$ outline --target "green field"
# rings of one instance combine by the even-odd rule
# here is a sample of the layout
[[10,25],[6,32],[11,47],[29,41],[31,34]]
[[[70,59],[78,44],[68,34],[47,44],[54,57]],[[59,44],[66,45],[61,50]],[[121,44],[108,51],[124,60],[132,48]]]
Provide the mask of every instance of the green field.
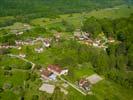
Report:
[[116,19],[114,18],[128,17],[132,12],[133,14],[133,6],[130,7],[132,8],[128,8],[128,6],[127,5],[123,5],[121,6],[117,6],[113,8],[109,8],[103,9],[96,11],[96,10],[86,13],[87,12],[81,13],[76,13],[72,14],[60,15],[60,18],[53,19],[45,18],[40,18],[32,20],[31,23],[33,25],[39,25],[49,27],[49,26],[52,27],[50,26],[60,25],[59,23],[63,20],[65,20],[73,24],[77,27],[80,27],[84,18],[87,17],[91,17],[93,16],[97,18],[107,18]]

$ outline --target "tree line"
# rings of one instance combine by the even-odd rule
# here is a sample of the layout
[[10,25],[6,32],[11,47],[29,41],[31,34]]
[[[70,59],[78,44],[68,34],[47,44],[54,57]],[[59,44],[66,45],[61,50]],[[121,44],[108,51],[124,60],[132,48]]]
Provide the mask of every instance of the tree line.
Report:
[[120,43],[112,44],[108,44],[109,46],[106,51],[107,52],[102,51],[99,53],[95,54],[94,59],[91,61],[95,69],[95,71],[106,76],[108,78],[115,81],[116,82],[127,87],[133,88],[133,72],[132,74],[133,68],[133,29],[133,13],[130,17],[126,18],[121,18],[113,20],[104,18],[105,19],[97,19],[93,17],[89,18],[86,19],[83,24],[82,30],[88,32],[90,32],[92,38],[96,38],[100,32],[104,32],[104,35],[109,38],[110,37],[112,37],[116,39]]

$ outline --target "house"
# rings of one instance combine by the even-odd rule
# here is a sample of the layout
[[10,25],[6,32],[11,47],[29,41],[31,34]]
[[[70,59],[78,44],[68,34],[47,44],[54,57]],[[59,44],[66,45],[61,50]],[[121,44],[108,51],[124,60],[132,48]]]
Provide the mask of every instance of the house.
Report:
[[19,47],[16,49],[20,50],[23,48]]
[[35,50],[38,54],[39,53],[43,52],[43,48],[35,48]]
[[83,40],[88,40],[90,36],[90,33],[82,32],[79,28],[78,31],[77,29],[75,33],[74,31],[74,37],[77,39],[82,41]]
[[25,32],[17,32],[16,35],[21,35]]
[[116,41],[111,37],[109,37],[108,40],[108,42],[112,43]]
[[83,36],[84,40],[88,40],[90,35],[89,33],[83,32],[82,33],[82,38]]
[[57,75],[63,75],[68,73],[68,69],[63,69],[60,67],[56,65],[49,65],[47,69]]
[[94,42],[93,41],[93,46],[96,47],[100,46],[99,45],[98,43]]
[[45,39],[43,42],[44,46],[48,48],[49,46],[50,48],[50,40],[49,39]]
[[59,41],[61,37],[61,33],[58,33],[54,34],[54,37],[57,43]]
[[26,56],[25,54],[21,54],[20,52],[19,56],[23,58],[27,57]]
[[93,41],[90,39],[87,40],[83,42],[88,45],[93,45]]
[[43,79],[56,80],[57,75],[66,75],[68,73],[68,69],[62,69],[58,66],[54,65],[50,65],[46,68],[48,69],[42,69],[40,70],[41,74],[41,76]]
[[46,70],[48,69],[42,69],[40,70],[41,74],[41,77],[48,80],[48,79],[51,80],[56,80],[57,74],[56,76],[53,72]]
[[15,39],[15,44],[18,45],[22,45],[22,41],[16,41]]
[[79,83],[79,87],[86,91],[89,91],[90,90],[90,86],[91,86],[88,80],[84,79],[80,79],[78,85]]
[[101,44],[101,40],[97,39],[93,42],[93,46],[95,47],[99,47]]
[[74,36],[76,39],[80,39],[78,38],[82,35],[81,34],[80,32],[74,32]]

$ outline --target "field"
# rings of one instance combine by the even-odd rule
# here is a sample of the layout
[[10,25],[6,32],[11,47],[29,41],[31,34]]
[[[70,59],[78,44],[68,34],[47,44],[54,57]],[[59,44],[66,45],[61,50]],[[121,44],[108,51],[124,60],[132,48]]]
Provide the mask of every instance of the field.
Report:
[[35,25],[39,25],[49,27],[57,25],[60,25],[63,19],[64,20],[65,20],[73,24],[77,27],[80,27],[82,24],[83,19],[87,17],[93,17],[91,16],[98,18],[109,18],[114,19],[122,17],[128,17],[132,12],[133,14],[133,9],[132,5],[131,8],[128,8],[128,6],[124,5],[120,6],[117,6],[113,8],[102,9],[97,11],[96,10],[86,13],[87,12],[80,13],[68,14],[64,15],[60,15],[60,17],[55,19],[44,18],[40,18],[32,20],[31,23],[31,24]]

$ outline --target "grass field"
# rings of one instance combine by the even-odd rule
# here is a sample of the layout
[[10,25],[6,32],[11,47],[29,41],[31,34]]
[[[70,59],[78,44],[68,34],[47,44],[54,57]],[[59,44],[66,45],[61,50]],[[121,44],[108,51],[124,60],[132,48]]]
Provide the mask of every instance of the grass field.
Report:
[[123,87],[113,82],[106,80],[104,80],[100,82],[93,86],[92,90],[97,98],[99,99],[97,100],[103,100],[103,98],[109,100],[132,100],[132,95],[133,91],[130,89],[123,88]]
[[69,92],[68,98],[71,98],[68,100],[132,100],[132,95],[133,91],[130,89],[126,89],[117,84],[110,81],[103,79],[105,80],[103,80],[98,83],[92,86],[94,87],[90,88],[92,89],[93,95],[85,96],[84,96],[77,91],[70,87],[69,88],[68,90]]
[[91,17],[93,16],[97,18],[109,18],[113,19],[123,17],[128,17],[132,12],[133,14],[133,7],[129,8],[128,7],[127,5],[123,5],[121,6],[117,6],[113,8],[102,9],[97,11],[96,10],[86,13],[87,12],[81,13],[75,13],[71,15],[69,14],[64,15],[60,15],[60,18],[53,19],[45,18],[41,18],[35,19],[31,21],[31,24],[36,25],[46,26],[47,27],[55,25],[61,25],[59,24],[63,19],[73,24],[77,27],[81,26],[82,22],[85,17]]

